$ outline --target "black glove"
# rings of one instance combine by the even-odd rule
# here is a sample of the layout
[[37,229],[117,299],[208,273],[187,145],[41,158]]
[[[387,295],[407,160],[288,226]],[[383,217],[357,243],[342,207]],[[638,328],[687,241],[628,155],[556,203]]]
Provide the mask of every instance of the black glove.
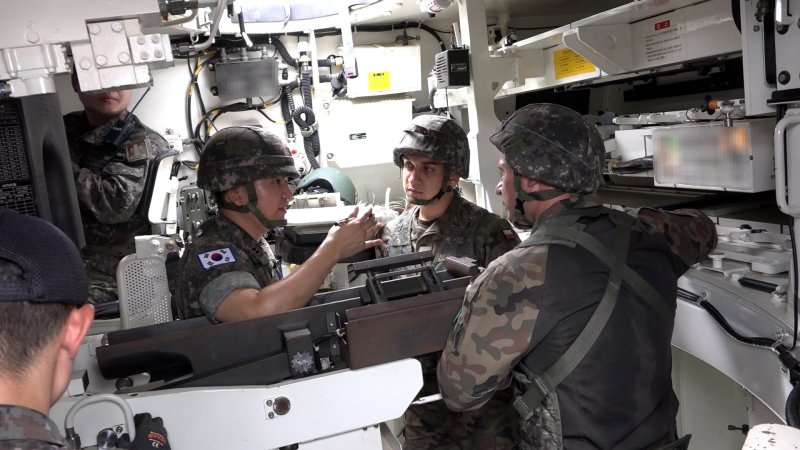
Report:
[[148,413],[142,413],[134,415],[134,421],[136,432],[136,438],[130,443],[128,433],[122,435],[117,444],[119,448],[127,448],[133,450],[171,450],[167,435],[167,431],[163,424],[163,420],[159,417],[154,418]]

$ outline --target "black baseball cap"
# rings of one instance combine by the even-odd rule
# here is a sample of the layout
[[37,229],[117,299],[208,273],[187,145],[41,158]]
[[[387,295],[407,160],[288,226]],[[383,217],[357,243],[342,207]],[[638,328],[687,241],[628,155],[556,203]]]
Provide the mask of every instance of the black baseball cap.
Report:
[[16,264],[22,270],[21,277],[14,267],[15,275],[11,276],[0,267],[0,302],[17,301],[28,301],[34,303],[56,303],[82,305],[88,302],[88,280],[83,262],[78,250],[70,239],[60,230],[53,225],[37,217],[19,214],[6,208],[0,207],[0,259],[8,260]]

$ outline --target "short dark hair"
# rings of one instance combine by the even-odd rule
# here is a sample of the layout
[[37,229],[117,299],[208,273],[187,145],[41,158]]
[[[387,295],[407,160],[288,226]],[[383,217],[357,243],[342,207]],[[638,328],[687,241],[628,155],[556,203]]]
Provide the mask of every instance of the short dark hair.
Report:
[[[76,306],[60,303],[33,303],[26,301],[6,301],[0,303],[0,376],[11,377],[23,383],[25,374],[39,352],[60,333],[70,312]],[[12,281],[16,275],[20,280],[23,276],[23,271],[17,264],[6,259],[0,258],[0,281]]]

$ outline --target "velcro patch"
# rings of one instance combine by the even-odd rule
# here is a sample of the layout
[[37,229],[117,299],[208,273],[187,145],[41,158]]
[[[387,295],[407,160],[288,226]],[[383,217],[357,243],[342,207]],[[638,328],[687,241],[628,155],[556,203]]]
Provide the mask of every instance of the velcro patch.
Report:
[[506,238],[508,240],[516,240],[516,235],[513,230],[508,229],[504,229],[506,230],[503,230],[503,234]]
[[149,140],[145,139],[135,140],[130,140],[125,147],[125,157],[128,162],[146,161],[151,153]]
[[206,270],[218,265],[237,262],[232,248],[221,248],[219,249],[211,250],[197,255],[201,266],[201,267]]

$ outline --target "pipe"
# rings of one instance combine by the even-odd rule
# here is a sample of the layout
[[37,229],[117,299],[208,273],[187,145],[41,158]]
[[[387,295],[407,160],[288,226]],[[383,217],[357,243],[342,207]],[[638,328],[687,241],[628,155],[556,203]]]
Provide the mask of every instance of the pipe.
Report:
[[121,397],[111,394],[100,394],[86,397],[75,403],[68,411],[65,418],[65,433],[68,441],[75,443],[73,448],[80,448],[80,440],[74,429],[74,419],[77,413],[85,407],[96,403],[105,402],[110,402],[117,405],[123,412],[125,423],[131,442],[135,439],[135,429],[134,416],[130,405]]
[[217,13],[214,18],[212,22],[208,39],[200,44],[195,44],[188,46],[187,51],[191,51],[200,52],[210,47],[215,37],[218,30],[220,21],[222,16],[225,12],[226,0],[217,0]]

